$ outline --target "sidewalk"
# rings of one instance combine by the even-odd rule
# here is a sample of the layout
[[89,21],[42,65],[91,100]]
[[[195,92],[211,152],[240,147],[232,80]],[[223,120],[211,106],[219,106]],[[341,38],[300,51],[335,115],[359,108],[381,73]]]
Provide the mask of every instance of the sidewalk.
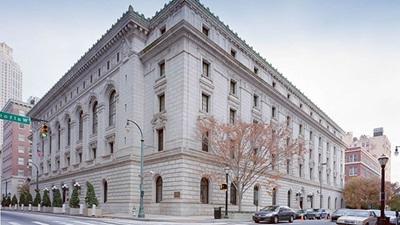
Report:
[[251,220],[235,219],[216,219],[215,220],[213,216],[175,216],[161,215],[147,214],[146,213],[145,218],[139,218],[130,214],[122,213],[115,213],[111,214],[103,214],[104,219],[105,218],[112,218],[129,219],[143,221],[164,222],[188,222],[207,223],[211,223],[227,221],[234,222],[232,221],[243,222],[249,221]]

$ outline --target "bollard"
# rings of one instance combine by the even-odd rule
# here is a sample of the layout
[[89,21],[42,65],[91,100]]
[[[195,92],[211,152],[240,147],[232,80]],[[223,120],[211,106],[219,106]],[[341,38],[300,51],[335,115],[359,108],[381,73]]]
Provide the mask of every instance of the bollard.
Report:
[[96,214],[96,206],[94,203],[92,206],[92,216],[95,216]]
[[30,211],[32,211],[32,206],[33,205],[29,204],[28,209]]
[[37,211],[40,212],[41,210],[41,206],[42,205],[38,204]]
[[83,204],[80,204],[79,213],[79,214],[83,214]]
[[62,207],[62,213],[64,213],[65,215],[66,211],[66,204],[63,204]]

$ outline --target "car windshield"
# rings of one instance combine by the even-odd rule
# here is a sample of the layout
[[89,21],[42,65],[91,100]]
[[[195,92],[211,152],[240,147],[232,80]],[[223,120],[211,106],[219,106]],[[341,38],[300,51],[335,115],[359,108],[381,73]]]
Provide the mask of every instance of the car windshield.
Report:
[[299,213],[303,213],[305,211],[303,210],[298,210],[295,212]]
[[363,217],[369,217],[369,213],[370,215],[369,211],[359,210],[352,210],[348,212],[347,215],[348,216]]
[[308,209],[305,211],[309,212],[313,212],[313,209]]
[[263,208],[259,211],[277,211],[279,207],[277,206],[268,206]]
[[321,209],[315,209],[312,211],[317,212],[321,211],[319,210]]
[[339,209],[335,211],[334,214],[347,214],[348,210],[343,209]]
[[385,215],[387,216],[394,217],[396,216],[396,212],[394,211],[385,211]]

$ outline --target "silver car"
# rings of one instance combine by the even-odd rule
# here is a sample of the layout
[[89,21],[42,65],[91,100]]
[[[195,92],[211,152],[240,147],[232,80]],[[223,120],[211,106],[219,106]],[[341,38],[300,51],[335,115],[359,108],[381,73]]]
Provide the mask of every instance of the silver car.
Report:
[[336,223],[342,225],[376,225],[377,221],[377,217],[375,213],[371,210],[351,210],[344,216],[342,216],[338,218]]

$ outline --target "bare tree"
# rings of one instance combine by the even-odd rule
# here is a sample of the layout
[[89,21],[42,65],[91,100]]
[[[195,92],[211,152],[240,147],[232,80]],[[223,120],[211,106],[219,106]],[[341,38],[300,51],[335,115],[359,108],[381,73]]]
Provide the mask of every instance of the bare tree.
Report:
[[295,159],[302,160],[304,151],[303,138],[293,138],[292,131],[289,127],[276,124],[254,123],[237,122],[233,124],[221,123],[212,118],[207,118],[199,119],[198,126],[202,140],[202,145],[207,145],[209,149],[218,165],[222,168],[229,166],[232,183],[237,190],[239,211],[241,211],[243,195],[246,191],[257,183],[266,186],[268,191],[275,186],[277,180],[282,176],[280,166],[294,161]]

